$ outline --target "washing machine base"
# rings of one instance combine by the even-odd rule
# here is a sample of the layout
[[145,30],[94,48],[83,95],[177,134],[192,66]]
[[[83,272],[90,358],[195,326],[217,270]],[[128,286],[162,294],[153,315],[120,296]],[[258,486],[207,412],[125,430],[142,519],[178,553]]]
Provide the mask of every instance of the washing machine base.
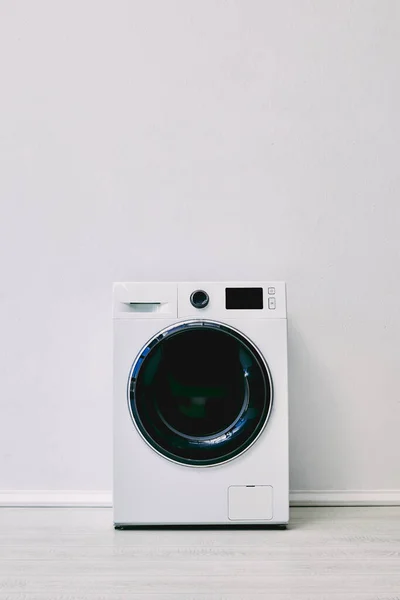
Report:
[[136,525],[132,524],[114,524],[114,529],[117,530],[235,530],[239,529],[244,530],[266,529],[275,530],[284,530],[287,528],[287,524],[253,524],[248,524],[172,524],[140,524]]

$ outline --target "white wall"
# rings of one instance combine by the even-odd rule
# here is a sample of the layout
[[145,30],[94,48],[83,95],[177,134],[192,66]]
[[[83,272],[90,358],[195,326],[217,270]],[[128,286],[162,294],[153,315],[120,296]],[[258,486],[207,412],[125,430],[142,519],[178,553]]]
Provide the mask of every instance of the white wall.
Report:
[[113,280],[167,279],[285,279],[288,283],[290,316],[291,488],[298,490],[400,490],[400,367],[399,193],[400,91],[400,4],[397,0],[313,1],[299,0],[71,0],[67,2],[2,0],[0,7],[0,154],[1,166],[0,351],[0,487],[4,490],[108,490],[111,486],[111,284]]

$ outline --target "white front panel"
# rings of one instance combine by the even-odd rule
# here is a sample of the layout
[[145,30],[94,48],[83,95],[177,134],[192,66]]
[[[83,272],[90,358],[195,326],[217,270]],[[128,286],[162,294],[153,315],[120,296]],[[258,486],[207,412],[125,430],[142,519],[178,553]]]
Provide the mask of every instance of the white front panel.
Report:
[[[224,322],[238,329],[248,336],[261,351],[269,366],[274,386],[274,400],[270,418],[264,431],[254,445],[240,456],[225,464],[211,467],[193,467],[176,464],[157,454],[141,437],[132,421],[128,407],[127,388],[129,373],[134,359],[147,340],[163,328],[177,322],[176,319],[115,319],[114,324],[114,521],[121,524],[186,524],[199,523],[222,524],[230,522],[228,512],[228,489],[232,486],[270,486],[274,489],[272,504],[273,517],[268,523],[286,523],[288,519],[288,428],[286,319],[250,319],[241,317],[230,320],[224,317]],[[212,312],[207,318],[217,318]],[[257,522],[267,522],[263,519]]]

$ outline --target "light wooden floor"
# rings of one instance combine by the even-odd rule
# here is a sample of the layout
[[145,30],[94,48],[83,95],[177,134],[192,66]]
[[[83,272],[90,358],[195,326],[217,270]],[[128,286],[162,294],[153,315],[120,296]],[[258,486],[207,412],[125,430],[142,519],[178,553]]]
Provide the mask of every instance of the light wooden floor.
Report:
[[286,531],[267,530],[239,531],[113,531],[111,510],[105,509],[0,509],[0,599],[21,600],[139,600],[206,600],[261,600],[318,600],[400,600],[400,507],[347,508],[293,508],[290,529]]

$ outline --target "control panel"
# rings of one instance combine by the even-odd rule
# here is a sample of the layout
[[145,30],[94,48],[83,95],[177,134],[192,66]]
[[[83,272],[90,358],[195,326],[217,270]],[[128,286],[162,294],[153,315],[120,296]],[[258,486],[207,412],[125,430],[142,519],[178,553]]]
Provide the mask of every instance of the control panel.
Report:
[[284,282],[147,282],[120,282],[114,284],[113,303],[113,318],[132,319],[204,318],[216,320],[243,318],[249,319],[270,318],[278,319],[286,318],[286,287]]
[[286,318],[286,288],[284,282],[239,282],[212,282],[190,283],[178,283],[178,317],[189,317],[230,318]]

